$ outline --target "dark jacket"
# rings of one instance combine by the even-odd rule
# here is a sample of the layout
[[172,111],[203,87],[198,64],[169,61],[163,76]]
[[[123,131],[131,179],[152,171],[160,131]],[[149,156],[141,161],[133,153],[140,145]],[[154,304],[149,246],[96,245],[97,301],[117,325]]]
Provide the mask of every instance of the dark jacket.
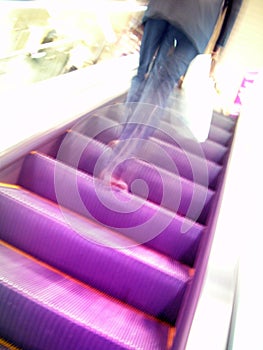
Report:
[[224,8],[226,8],[226,14],[215,46],[224,46],[226,43],[234,24],[240,9],[243,0],[150,0],[147,8],[145,14],[143,21],[145,21],[149,18],[165,19],[171,24],[182,31],[191,41],[195,46],[199,53],[203,53],[214,31],[218,19]]

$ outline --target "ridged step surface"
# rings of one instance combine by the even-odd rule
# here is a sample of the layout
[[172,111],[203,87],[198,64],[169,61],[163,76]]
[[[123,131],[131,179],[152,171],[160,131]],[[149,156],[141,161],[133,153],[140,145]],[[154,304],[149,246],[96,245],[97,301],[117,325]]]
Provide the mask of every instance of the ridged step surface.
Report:
[[[114,176],[123,180],[128,186],[129,192],[135,194],[175,212],[204,224],[206,220],[207,216],[214,192],[208,188],[172,173],[153,164],[148,163],[137,158],[130,158],[119,165],[113,172]],[[100,143],[81,134],[71,131],[65,137],[63,144],[58,153],[57,158],[64,163],[96,177],[96,164],[101,156],[102,158],[104,153],[112,151]],[[99,175],[99,169],[97,175]]]
[[193,264],[203,229],[203,226],[188,219],[175,214],[154,204],[132,195],[123,191],[116,190],[89,176],[77,170],[55,160],[39,154],[34,153],[27,156],[24,162],[19,181],[20,185],[37,194],[60,204],[90,219],[94,220],[101,225],[108,227],[125,235],[139,243],[144,243],[148,246],[181,262],[190,266]]
[[[180,149],[162,141],[157,142],[151,141],[148,142],[140,141],[136,147],[135,151],[132,155],[133,158],[137,158],[170,172],[171,173],[212,189],[216,186],[218,176],[223,166]],[[57,159],[78,168],[85,169],[88,173],[93,174],[94,170],[99,158],[104,154],[110,155],[111,149],[99,142],[74,131],[70,131],[66,135],[59,149]],[[129,149],[129,144],[125,146]],[[129,157],[129,152],[126,156]]]
[[112,174],[118,178],[121,178],[128,186],[130,192],[157,204],[192,220],[205,224],[214,193],[213,191],[206,187],[151,164],[134,158],[123,161]]
[[209,139],[220,144],[224,146],[227,146],[229,143],[231,139],[232,135],[232,133],[220,127],[213,125],[211,125],[210,130],[208,136]]
[[11,339],[20,347],[24,349],[55,350],[74,350],[79,349],[96,350],[143,349],[147,350],[158,349],[167,349],[169,326],[160,322],[119,302],[44,265],[1,244],[0,249],[0,296],[0,323],[1,335],[7,339]]
[[[159,140],[169,143],[187,151],[214,162],[221,163],[227,151],[227,147],[208,139],[204,143],[199,143],[195,140],[190,138],[186,138],[180,135],[176,129],[176,127],[171,127],[170,123],[162,123],[161,128],[154,131],[153,137]],[[119,138],[123,129],[123,125],[108,118],[94,115],[81,123],[76,124],[73,128],[74,131],[81,133],[89,137],[99,141],[105,144],[109,144],[110,142]]]
[[[154,316],[171,323],[175,321],[186,287],[192,273],[190,269],[174,260],[151,250],[112,231],[104,229],[96,224],[62,209],[50,202],[44,201],[40,197],[22,189],[5,189],[0,189],[0,208],[2,215],[0,222],[1,229],[0,238],[22,250],[80,280]],[[15,216],[16,220],[12,220]]]
[[[213,112],[210,128],[208,136],[208,140],[218,143],[224,146],[228,145],[231,138],[233,129],[235,124],[235,121],[229,117],[226,117],[216,112]],[[124,125],[126,120],[124,116],[124,111],[125,107],[120,105],[116,105],[105,109],[103,108],[97,111],[93,114],[96,116],[107,118],[116,123]],[[180,129],[181,127],[184,132],[185,127],[182,121],[178,118],[174,119],[166,110],[162,114],[162,119],[158,125],[156,130],[162,130],[167,131],[167,135],[173,135],[173,129],[176,133],[176,129]],[[146,105],[146,109],[152,110],[152,107],[148,108]],[[112,123],[111,126],[115,126]],[[116,136],[116,129],[115,131],[114,131]],[[78,124],[81,125],[82,123]]]

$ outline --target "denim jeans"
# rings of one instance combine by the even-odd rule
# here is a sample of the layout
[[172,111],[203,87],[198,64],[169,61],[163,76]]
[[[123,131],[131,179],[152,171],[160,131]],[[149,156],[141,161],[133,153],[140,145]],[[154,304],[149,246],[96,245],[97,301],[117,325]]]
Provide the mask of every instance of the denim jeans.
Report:
[[144,90],[140,98],[140,102],[154,104],[165,109],[167,101],[174,88],[177,84],[181,76],[185,74],[191,62],[198,53],[198,51],[188,38],[178,29],[170,25],[169,26],[161,44],[151,72],[145,84]]
[[137,102],[139,101],[145,85],[146,77],[154,57],[160,45],[169,26],[168,22],[164,20],[154,19],[148,19],[144,25],[144,30],[140,48],[140,53],[139,64],[136,76],[132,80],[131,86],[128,93],[126,102]]
[[[182,31],[176,28],[164,20],[154,19],[148,19],[145,24],[143,37],[141,43],[139,65],[136,76],[132,80],[131,86],[127,96],[126,102],[143,102],[156,104],[161,107],[165,107],[168,98],[170,94],[182,75],[184,75],[190,63],[198,53],[195,47]],[[155,61],[152,60],[156,54]],[[151,68],[150,73],[148,68]]]
[[[148,139],[153,134],[155,129],[157,129],[169,97],[181,76],[185,74],[189,65],[198,52],[194,45],[191,42],[182,32],[165,21],[159,20],[148,20],[145,26],[145,30],[142,42],[141,51],[140,63],[137,74],[132,80],[131,87],[126,102],[126,115],[124,119],[126,122],[120,137],[121,142],[113,148],[108,164],[107,168],[112,169],[122,159],[133,156],[141,145],[143,141]],[[157,49],[156,57],[148,76],[146,76],[153,58]]]

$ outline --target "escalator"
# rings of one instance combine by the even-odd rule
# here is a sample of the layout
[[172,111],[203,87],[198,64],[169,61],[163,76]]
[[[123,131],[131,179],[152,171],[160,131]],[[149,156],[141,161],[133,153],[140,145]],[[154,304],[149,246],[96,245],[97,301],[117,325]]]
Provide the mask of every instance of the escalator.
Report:
[[9,162],[5,161],[0,169],[0,277],[0,337],[7,348],[30,349],[73,349],[144,349],[177,350],[185,348],[204,278],[223,190],[224,180],[237,119],[214,111],[208,139],[202,143],[180,136],[168,115],[161,123],[161,127],[155,130],[148,142],[142,142],[134,155],[121,161],[125,170],[120,173],[117,165],[115,172],[127,186],[128,190],[124,191],[98,179],[96,168],[101,158],[111,152],[110,143],[118,138],[123,127],[122,104],[115,102],[95,110],[52,133],[31,150]]

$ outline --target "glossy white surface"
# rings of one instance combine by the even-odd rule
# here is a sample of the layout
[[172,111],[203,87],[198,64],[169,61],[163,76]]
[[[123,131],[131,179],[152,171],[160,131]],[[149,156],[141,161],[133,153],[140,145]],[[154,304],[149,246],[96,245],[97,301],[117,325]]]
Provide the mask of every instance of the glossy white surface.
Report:
[[131,78],[137,65],[138,59],[138,54],[118,58],[103,62],[93,66],[53,78],[21,88],[10,90],[6,92],[2,92],[0,96],[1,100],[0,109],[1,122],[0,135],[0,156],[20,143],[31,138],[49,131],[72,120],[126,92],[129,87]]
[[236,315],[236,321],[234,325],[232,337],[232,350],[247,349],[259,350],[263,348],[262,331],[262,326],[263,304],[262,298],[263,294],[263,285],[261,280],[262,264],[262,235],[263,231],[262,224],[262,205],[261,203],[263,194],[262,177],[262,151],[263,147],[262,126],[262,102],[263,80],[263,73],[262,69],[259,75],[250,91],[247,102],[243,110],[242,118],[240,122],[235,152],[235,158],[233,158],[233,170],[229,177],[233,188],[230,193],[232,193],[233,202],[235,198],[235,210],[233,211],[232,228],[236,230],[237,243],[240,248],[240,260]]
[[[262,125],[261,119],[262,103],[263,75],[262,71],[249,92],[241,113],[236,132],[231,159],[229,163],[223,197],[215,233],[215,237],[209,261],[207,275],[203,290],[197,309],[186,349],[190,350],[203,349],[201,350],[249,349],[258,350],[263,348],[263,343],[261,333],[261,320],[263,312],[262,304],[263,286],[261,281],[262,251],[261,236],[263,232],[261,221],[262,179],[261,167],[262,155]],[[234,299],[235,303],[233,322],[229,330]],[[227,343],[229,331],[231,333]]]

